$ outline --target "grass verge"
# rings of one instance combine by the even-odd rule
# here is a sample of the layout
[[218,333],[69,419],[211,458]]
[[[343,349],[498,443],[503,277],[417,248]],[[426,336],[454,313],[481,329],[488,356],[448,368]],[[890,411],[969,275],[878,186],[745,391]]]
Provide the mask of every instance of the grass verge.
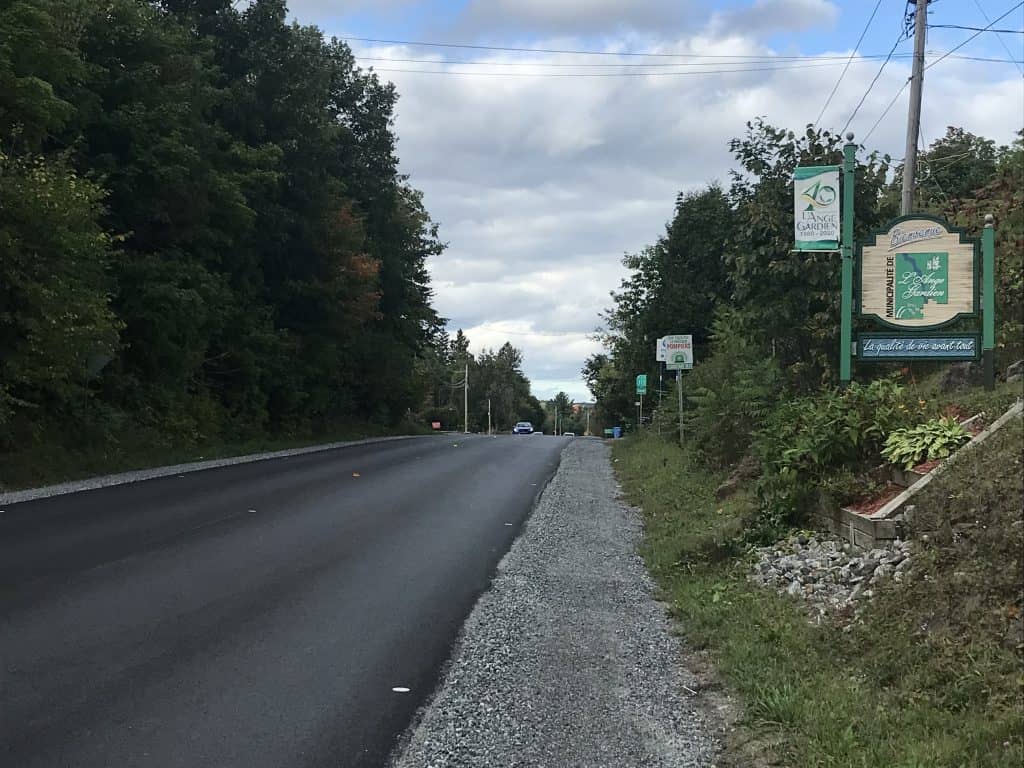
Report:
[[430,431],[415,424],[405,424],[391,429],[368,423],[354,423],[348,426],[314,437],[263,437],[240,441],[219,441],[188,445],[176,444],[145,432],[127,433],[95,445],[84,441],[73,448],[49,442],[34,444],[18,451],[0,454],[0,491],[11,491],[108,474],[197,461],[218,459],[337,442],[395,435],[425,434]]
[[[1019,419],[959,460],[918,497],[914,534],[918,541],[912,580],[880,590],[858,621],[846,627],[810,625],[799,602],[749,584],[741,533],[756,508],[749,490],[717,503],[713,491],[726,475],[698,466],[686,452],[655,437],[634,437],[615,443],[616,470],[631,502],[642,507],[646,523],[644,557],[691,646],[707,650],[723,678],[745,704],[744,726],[778,747],[772,759],[793,768],[848,766],[862,768],[1017,768],[1024,763],[1022,580],[1024,564],[1024,532],[1020,523],[1024,499],[1021,458],[1024,430]],[[748,765],[749,755],[736,755],[734,765]]]

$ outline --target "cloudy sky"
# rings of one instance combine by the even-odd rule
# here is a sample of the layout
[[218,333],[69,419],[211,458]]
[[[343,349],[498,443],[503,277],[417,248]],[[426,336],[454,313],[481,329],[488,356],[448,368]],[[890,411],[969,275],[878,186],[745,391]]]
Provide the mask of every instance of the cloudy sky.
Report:
[[[402,169],[425,194],[426,204],[450,247],[430,265],[439,312],[470,336],[474,350],[510,341],[524,351],[525,371],[542,399],[561,389],[579,401],[591,398],[578,374],[585,358],[599,347],[589,339],[623,274],[620,257],[655,240],[670,217],[676,193],[726,178],[734,163],[726,145],[755,115],[796,131],[815,121],[875,7],[874,0],[290,0],[294,18],[349,41],[362,63],[395,83],[400,94],[396,123]],[[1024,59],[1024,35],[983,33],[940,63],[937,59],[975,33],[936,25],[983,27],[1017,5],[995,28],[1024,29],[1024,11],[1015,0],[938,0],[930,6],[927,61],[921,133],[928,144],[954,124],[1007,144],[1024,121],[1024,66],[1007,61]],[[903,30],[903,0],[883,0],[820,125],[841,131]],[[913,40],[903,40],[848,126],[862,142],[909,76]],[[867,139],[867,147],[903,157],[908,88]]]

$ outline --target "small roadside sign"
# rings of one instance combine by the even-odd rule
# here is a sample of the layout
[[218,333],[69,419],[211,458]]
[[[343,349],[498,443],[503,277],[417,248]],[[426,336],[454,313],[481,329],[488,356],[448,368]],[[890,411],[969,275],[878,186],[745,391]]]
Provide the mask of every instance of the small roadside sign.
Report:
[[693,357],[692,334],[674,335],[664,337],[666,352],[666,371],[691,370],[694,362]]
[[641,395],[645,395],[647,392],[647,374],[640,374],[636,376],[636,394]]

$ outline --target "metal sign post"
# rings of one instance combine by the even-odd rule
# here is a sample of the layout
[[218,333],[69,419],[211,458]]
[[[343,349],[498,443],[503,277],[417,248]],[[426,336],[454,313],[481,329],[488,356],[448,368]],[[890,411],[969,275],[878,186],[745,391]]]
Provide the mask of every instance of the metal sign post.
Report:
[[676,371],[676,380],[678,399],[678,407],[679,411],[678,415],[679,421],[679,433],[680,447],[684,447],[684,432],[683,409],[682,376],[682,370]]
[[692,369],[694,364],[693,354],[692,335],[673,335],[665,337],[666,355],[666,369],[670,371],[676,371],[676,384],[677,388],[680,447],[684,444],[682,377],[682,371]]
[[982,354],[984,373],[984,385],[987,390],[993,390],[995,386],[994,361],[995,293],[995,269],[993,216],[987,213],[982,236]]
[[840,386],[847,386],[851,380],[853,289],[854,184],[856,163],[855,155],[857,146],[853,143],[854,134],[849,131],[846,135],[847,142],[844,146],[843,183],[842,187],[843,205],[841,220],[842,243],[841,248],[842,269],[841,278],[840,372]]

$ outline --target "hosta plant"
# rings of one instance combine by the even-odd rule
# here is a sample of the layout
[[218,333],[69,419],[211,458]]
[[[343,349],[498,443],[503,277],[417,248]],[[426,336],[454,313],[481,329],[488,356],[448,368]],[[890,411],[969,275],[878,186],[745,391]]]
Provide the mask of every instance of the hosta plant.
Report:
[[970,436],[954,418],[942,417],[905,429],[899,429],[889,434],[881,455],[891,463],[908,470],[924,461],[946,458],[961,445],[970,440]]

